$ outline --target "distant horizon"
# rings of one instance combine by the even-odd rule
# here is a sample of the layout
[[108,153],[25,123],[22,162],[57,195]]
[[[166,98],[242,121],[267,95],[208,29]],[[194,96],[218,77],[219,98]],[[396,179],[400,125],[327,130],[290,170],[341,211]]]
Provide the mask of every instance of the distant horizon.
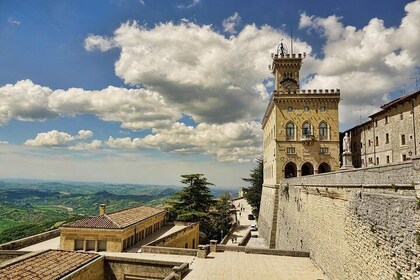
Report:
[[[91,185],[120,185],[147,186],[168,187],[181,188],[185,186],[180,183],[180,185],[170,184],[136,183],[116,183],[96,181],[84,181],[62,180],[45,179],[23,178],[8,178],[0,177],[0,182],[13,183],[21,184],[28,183],[59,183],[73,185],[84,185],[82,184]],[[210,189],[214,188],[220,190],[237,190],[243,186],[233,187],[235,186],[218,186],[214,185],[209,187]]]

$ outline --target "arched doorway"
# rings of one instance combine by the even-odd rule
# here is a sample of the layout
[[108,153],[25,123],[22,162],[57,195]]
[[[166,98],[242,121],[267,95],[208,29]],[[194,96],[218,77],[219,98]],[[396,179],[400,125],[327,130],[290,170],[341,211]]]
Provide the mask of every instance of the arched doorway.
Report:
[[296,177],[297,175],[297,167],[295,163],[291,162],[290,162],[286,164],[284,173],[285,171],[284,177],[287,178]]
[[331,172],[331,168],[330,167],[327,163],[323,162],[325,163],[321,163],[318,168],[318,173],[324,173]]
[[314,174],[314,169],[312,164],[308,162],[307,162],[303,164],[301,168],[301,176],[311,175]]

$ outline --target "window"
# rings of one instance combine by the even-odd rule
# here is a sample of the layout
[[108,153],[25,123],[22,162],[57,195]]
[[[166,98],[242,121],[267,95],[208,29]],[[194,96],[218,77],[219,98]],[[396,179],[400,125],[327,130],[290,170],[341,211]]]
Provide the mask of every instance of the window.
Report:
[[371,140],[369,138],[368,143],[369,148],[371,145]]
[[375,146],[378,146],[379,144],[379,139],[377,135],[375,138]]
[[368,163],[371,164],[373,163],[372,158],[370,156],[368,159]]
[[106,249],[107,241],[105,240],[99,240],[98,243],[98,251],[106,251]]
[[289,106],[288,108],[288,112],[292,112],[293,111],[293,107]]
[[319,128],[319,135],[321,139],[326,139],[328,136],[328,128],[326,123],[325,122],[321,122]]
[[305,106],[304,109],[305,112],[309,111],[309,107],[307,106]]
[[288,123],[286,126],[286,134],[287,138],[294,138],[295,132],[295,127],[293,123]]
[[295,151],[295,147],[287,147],[286,150],[286,154],[295,154],[296,152]]
[[326,147],[321,147],[320,150],[320,154],[324,154],[325,155],[329,154],[329,149]]
[[378,121],[376,119],[375,121],[375,127],[379,126],[378,125]]
[[385,116],[385,124],[388,124],[388,116]]
[[386,141],[385,141],[387,145],[389,142],[389,135],[387,132],[385,136],[386,140],[385,138]]
[[406,143],[405,135],[403,135],[405,134],[401,135],[401,145],[405,145]]
[[321,106],[320,109],[321,112],[325,112],[326,111],[326,107],[325,106]]
[[376,165],[379,165],[379,157],[377,157],[376,160]]
[[403,120],[404,116],[403,118],[403,113],[400,113],[400,120]]
[[95,249],[95,240],[87,240],[86,243],[86,251],[94,251]]
[[303,125],[302,130],[302,134],[303,136],[307,136],[312,135],[311,132],[311,127],[309,123],[307,122],[306,121]]
[[402,161],[406,161],[407,159],[406,155],[404,153],[402,156]]
[[390,163],[390,157],[388,156],[386,156],[386,162],[389,163]]
[[83,250],[83,240],[74,240],[74,250]]

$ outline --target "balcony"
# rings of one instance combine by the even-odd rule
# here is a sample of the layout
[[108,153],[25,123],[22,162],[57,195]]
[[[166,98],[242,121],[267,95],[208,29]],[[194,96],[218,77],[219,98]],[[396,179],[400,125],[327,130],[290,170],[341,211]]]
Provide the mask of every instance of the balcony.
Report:
[[302,135],[301,137],[301,141],[305,143],[306,144],[310,145],[315,139],[315,136],[310,134],[306,134],[308,135]]

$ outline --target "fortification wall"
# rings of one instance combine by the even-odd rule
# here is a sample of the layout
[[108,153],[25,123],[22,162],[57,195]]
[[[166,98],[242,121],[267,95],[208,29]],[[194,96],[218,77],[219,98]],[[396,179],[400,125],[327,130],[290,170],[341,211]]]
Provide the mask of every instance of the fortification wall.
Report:
[[420,156],[412,162],[318,175],[293,178],[285,180],[279,185],[278,196],[278,208],[273,217],[276,217],[275,248],[284,250],[309,251],[312,258],[331,279],[420,279],[420,252],[419,241],[420,219],[419,214],[420,166]]

